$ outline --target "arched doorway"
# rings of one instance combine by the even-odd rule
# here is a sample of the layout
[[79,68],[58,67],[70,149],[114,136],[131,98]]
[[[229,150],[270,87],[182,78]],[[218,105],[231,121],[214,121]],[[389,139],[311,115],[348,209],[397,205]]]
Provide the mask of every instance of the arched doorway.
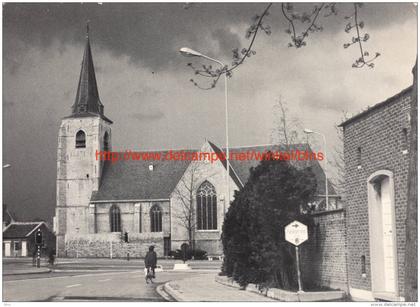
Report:
[[370,253],[371,274],[372,288],[373,293],[383,293],[398,296],[397,275],[398,270],[397,263],[396,232],[393,173],[389,171],[384,170],[376,172],[369,177],[368,182],[369,229]]

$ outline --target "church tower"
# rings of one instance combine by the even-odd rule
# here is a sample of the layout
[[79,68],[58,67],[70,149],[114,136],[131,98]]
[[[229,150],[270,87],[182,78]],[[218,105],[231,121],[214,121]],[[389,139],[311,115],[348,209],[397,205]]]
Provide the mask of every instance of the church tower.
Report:
[[95,212],[94,206],[90,206],[90,200],[93,192],[98,190],[101,178],[103,163],[96,158],[96,151],[111,151],[111,121],[104,114],[104,108],[99,97],[89,38],[89,26],[87,29],[86,42],[77,90],[76,98],[71,111],[71,115],[62,119],[59,131],[57,159],[57,193],[56,212],[54,224],[57,237],[57,256],[65,256],[65,241],[68,236],[77,236],[95,232],[94,218]]

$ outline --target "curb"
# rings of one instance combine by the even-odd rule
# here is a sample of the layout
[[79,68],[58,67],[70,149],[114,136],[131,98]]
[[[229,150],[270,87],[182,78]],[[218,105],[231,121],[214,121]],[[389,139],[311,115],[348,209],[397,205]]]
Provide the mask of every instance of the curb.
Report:
[[175,301],[180,302],[181,302],[185,301],[182,296],[181,292],[174,288],[174,287],[175,286],[170,284],[175,282],[173,281],[169,281],[163,285],[163,290],[172,297]]
[[217,273],[221,271],[217,269],[189,269],[187,270],[165,270],[163,271],[170,272],[177,272],[184,273],[188,272],[199,273]]
[[53,270],[50,269],[46,269],[48,270],[36,271],[24,272],[8,273],[4,273],[1,275],[5,276],[20,275],[37,274],[49,273]]
[[[288,291],[276,288],[271,288],[263,290],[264,291],[259,290],[257,285],[253,284],[249,284],[244,290],[251,292],[274,299],[279,301],[288,302],[307,302],[330,301],[338,301],[342,300],[345,296],[345,291],[330,291],[308,292],[301,292],[303,293]],[[238,283],[229,278],[225,276],[216,276],[215,281],[223,285],[232,287],[240,289],[243,289]]]
[[156,292],[164,299],[168,302],[173,302],[176,300],[166,292],[165,293],[164,286],[165,285],[161,285],[156,288]]

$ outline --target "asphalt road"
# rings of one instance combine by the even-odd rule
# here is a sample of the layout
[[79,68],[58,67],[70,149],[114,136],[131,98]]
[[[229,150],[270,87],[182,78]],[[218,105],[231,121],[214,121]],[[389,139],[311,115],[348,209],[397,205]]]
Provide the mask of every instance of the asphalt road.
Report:
[[[154,284],[145,284],[142,260],[126,261],[118,259],[67,259],[60,260],[53,273],[14,275],[3,276],[3,301],[15,302],[20,301],[165,301],[157,292],[156,287],[169,281],[191,277],[203,273],[203,270],[216,270],[220,268],[221,262],[199,261],[189,264],[195,269],[188,271],[173,271],[174,260],[162,260],[157,263],[163,265],[164,271],[158,273]],[[3,262],[3,266],[29,266],[31,262],[24,261],[15,263],[11,262]]]

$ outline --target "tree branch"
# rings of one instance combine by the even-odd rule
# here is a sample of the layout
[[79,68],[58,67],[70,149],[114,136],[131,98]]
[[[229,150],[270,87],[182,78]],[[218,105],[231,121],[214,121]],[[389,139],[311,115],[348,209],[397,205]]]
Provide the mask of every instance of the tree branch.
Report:
[[253,34],[251,41],[247,48],[242,49],[242,57],[236,56],[235,55],[240,53],[236,50],[234,50],[234,62],[230,68],[226,65],[222,69],[213,71],[214,70],[209,69],[199,70],[190,63],[188,65],[194,70],[195,74],[202,76],[211,78],[215,78],[209,87],[200,87],[193,79],[189,80],[196,86],[204,90],[208,90],[214,88],[221,76],[221,75],[226,74],[230,77],[232,75],[232,71],[236,69],[239,66],[244,63],[245,59],[256,52],[251,50],[254,43],[259,30],[262,29],[268,34],[270,33],[268,29],[262,27],[262,23],[265,16],[267,16],[272,3],[269,3],[261,15],[259,16],[257,24],[251,25],[247,32],[249,35]]
[[[258,34],[262,29],[267,35],[271,35],[271,27],[263,25],[264,18],[269,15],[269,11],[273,3],[269,3],[260,15],[256,15],[246,33],[246,38],[252,38],[247,48],[243,48],[240,52],[237,48],[233,50],[233,61],[230,67],[227,64],[219,69],[213,69],[211,65],[207,66],[202,64],[202,68],[195,67],[191,62],[187,65],[194,71],[195,75],[213,80],[208,87],[200,86],[194,79],[189,79],[195,86],[203,90],[209,90],[215,88],[222,75],[226,74],[227,77],[231,77],[234,70],[244,63],[247,58],[257,53],[252,48],[256,40]],[[300,48],[306,45],[306,39],[311,31],[311,33],[323,30],[322,26],[317,24],[322,11],[328,11],[322,17],[328,17],[332,15],[337,15],[336,3],[321,3],[319,6],[315,5],[311,13],[304,12],[300,14],[293,12],[293,8],[292,4],[281,3],[281,9],[282,14],[288,23],[288,28],[285,32],[291,35],[291,40],[288,44],[289,47],[293,47]],[[349,23],[346,25],[345,32],[349,33],[351,29],[356,28],[356,37],[353,37],[351,42],[344,44],[344,49],[354,44],[358,44],[361,56],[351,66],[355,68],[361,68],[365,66],[372,68],[375,67],[373,61],[381,55],[377,51],[372,58],[368,59],[369,53],[363,47],[363,43],[369,39],[369,35],[366,32],[363,36],[360,30],[365,26],[363,22],[358,20],[358,9],[362,4],[354,4],[354,14],[349,17],[345,17],[345,19],[355,18],[355,24]],[[296,20],[305,23],[309,24],[299,36],[295,24]]]

